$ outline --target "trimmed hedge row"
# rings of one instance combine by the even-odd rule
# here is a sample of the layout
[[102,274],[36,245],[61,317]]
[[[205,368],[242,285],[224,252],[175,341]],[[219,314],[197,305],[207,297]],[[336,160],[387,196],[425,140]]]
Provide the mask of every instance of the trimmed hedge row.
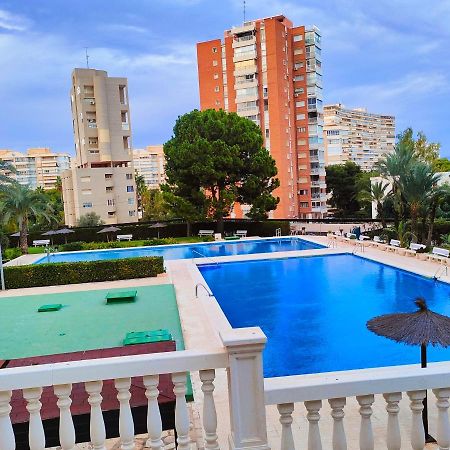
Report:
[[7,289],[12,289],[45,286],[107,281],[150,277],[154,277],[164,272],[163,257],[139,257],[135,258],[82,262],[53,263],[49,264],[39,264],[20,266],[10,266],[4,267],[5,282]]

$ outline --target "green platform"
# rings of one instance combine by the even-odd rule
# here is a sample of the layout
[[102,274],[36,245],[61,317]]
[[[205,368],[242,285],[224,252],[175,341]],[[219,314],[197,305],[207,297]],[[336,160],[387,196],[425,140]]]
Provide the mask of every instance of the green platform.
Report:
[[105,298],[107,304],[111,304],[123,302],[134,302],[136,299],[137,294],[137,290],[118,290],[116,291],[110,291],[106,294]]
[[[122,291],[124,289],[113,289],[89,291],[67,292],[56,294],[0,298],[0,360],[5,360],[97,349],[102,349],[122,346],[126,334],[133,331],[167,329],[176,342],[178,350],[184,349],[181,328],[173,285],[158,285],[135,288],[137,292],[136,301],[106,305],[105,298],[107,294]],[[61,310],[48,313],[38,313],[38,307],[53,304],[63,304]]]

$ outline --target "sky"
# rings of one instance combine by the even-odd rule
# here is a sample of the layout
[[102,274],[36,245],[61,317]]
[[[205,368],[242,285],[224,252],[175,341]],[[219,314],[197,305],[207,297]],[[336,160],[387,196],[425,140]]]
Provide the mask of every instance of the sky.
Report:
[[[76,0],[0,0],[0,147],[23,151],[29,147],[50,147],[54,150],[73,152],[73,146],[69,93],[72,68],[86,66],[84,47],[88,47],[90,67],[107,70],[109,75],[128,77],[134,148],[163,143],[171,137],[173,126],[177,117],[199,106],[195,43],[223,37],[223,31],[243,22],[243,0]],[[441,155],[450,157],[449,106],[450,92],[450,0],[246,0],[246,20],[275,15],[282,13],[298,25],[317,25],[322,33],[324,103],[342,103],[348,107],[365,107],[371,112],[395,115],[397,133],[411,125],[415,131],[423,130],[430,141],[442,143]]]

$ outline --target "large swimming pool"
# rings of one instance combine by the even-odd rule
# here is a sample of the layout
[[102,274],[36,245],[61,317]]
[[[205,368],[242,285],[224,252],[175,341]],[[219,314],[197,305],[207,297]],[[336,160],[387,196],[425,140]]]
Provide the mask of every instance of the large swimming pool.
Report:
[[[366,321],[377,315],[395,312],[415,311],[414,299],[420,295],[426,299],[430,308],[442,314],[450,315],[450,285],[377,263],[354,255],[335,255],[225,263],[218,265],[203,265],[199,268],[229,321],[233,327],[260,326],[269,339],[264,354],[264,374],[268,377],[417,363],[421,360],[419,348],[399,344],[373,334],[366,329]],[[429,348],[429,361],[450,360],[450,349]]]
[[51,254],[49,257],[45,256],[35,262],[37,264],[51,262],[65,262],[84,261],[107,260],[135,257],[154,256],[162,256],[165,260],[186,259],[235,255],[278,252],[298,250],[307,250],[323,248],[323,246],[298,238],[279,238],[275,239],[243,240],[227,242],[195,244],[187,245],[168,245],[92,251],[84,251],[60,253]]

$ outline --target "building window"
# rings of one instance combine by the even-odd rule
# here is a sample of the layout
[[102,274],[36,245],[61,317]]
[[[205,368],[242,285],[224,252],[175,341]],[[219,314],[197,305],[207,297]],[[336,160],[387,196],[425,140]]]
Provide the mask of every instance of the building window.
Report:
[[127,186],[127,192],[134,192],[134,186],[130,185],[132,186]]
[[216,100],[215,103],[216,106],[220,106],[220,101],[218,100]]
[[214,90],[215,92],[219,92],[220,91],[220,87],[219,86],[215,86]]
[[305,101],[297,101],[295,104],[296,107],[304,107],[305,105]]
[[133,174],[131,173],[127,173],[126,175],[126,179],[129,180],[133,179]]
[[293,79],[294,82],[298,81],[302,81],[304,80],[304,76],[302,75],[298,76],[295,76]]
[[128,199],[128,205],[134,205],[135,201],[136,200],[132,197],[131,197],[129,198]]
[[308,208],[309,206],[309,202],[300,202],[300,207],[303,208]]
[[105,188],[106,192],[112,192],[113,191],[113,187],[112,186],[108,186]]
[[92,202],[84,202],[83,204],[83,208],[92,208],[93,204],[92,206]]
[[81,195],[90,195],[92,194],[92,190],[90,189],[83,189],[81,193],[83,194]]
[[131,217],[135,216],[136,212],[133,210],[134,211],[130,211],[128,212],[130,217]]
[[299,191],[299,194],[302,195],[308,195],[308,190],[304,189],[303,189]]
[[105,174],[105,179],[111,179],[113,176],[113,174]]
[[219,76],[216,72],[214,75],[214,79],[218,79],[219,77]]
[[301,35],[294,35],[293,37],[293,41],[296,42],[302,41],[303,40],[303,36]]
[[217,60],[213,60],[212,65],[215,66],[213,67],[218,66],[218,61]]
[[297,129],[298,133],[306,133],[306,127],[300,127]]
[[212,47],[212,51],[213,53],[217,53],[217,47]]
[[110,206],[114,206],[115,202],[114,203],[114,199],[108,199],[107,201],[107,205]]
[[81,177],[80,180],[83,183],[89,183],[91,179],[90,176],[83,176],[85,177]]
[[296,117],[297,120],[305,120],[305,114],[297,114]]

